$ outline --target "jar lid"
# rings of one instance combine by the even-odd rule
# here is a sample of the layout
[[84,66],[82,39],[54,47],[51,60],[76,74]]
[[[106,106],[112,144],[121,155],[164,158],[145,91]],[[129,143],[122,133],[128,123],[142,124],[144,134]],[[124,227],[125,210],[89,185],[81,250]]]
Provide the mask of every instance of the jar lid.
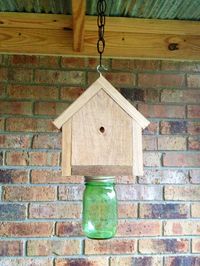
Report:
[[95,181],[98,182],[109,182],[109,181],[113,182],[115,181],[115,177],[113,176],[85,176],[85,182]]

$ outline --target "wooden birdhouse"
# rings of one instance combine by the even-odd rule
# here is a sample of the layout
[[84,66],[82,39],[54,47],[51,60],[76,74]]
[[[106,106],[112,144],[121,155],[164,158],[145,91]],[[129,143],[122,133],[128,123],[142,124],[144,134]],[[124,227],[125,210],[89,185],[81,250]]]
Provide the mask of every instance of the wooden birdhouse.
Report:
[[148,125],[149,121],[140,113],[101,75],[74,103],[72,103],[53,123],[58,129],[62,128],[62,175],[66,176],[73,175],[88,175],[93,176],[108,175],[143,175],[142,138],[142,129]]

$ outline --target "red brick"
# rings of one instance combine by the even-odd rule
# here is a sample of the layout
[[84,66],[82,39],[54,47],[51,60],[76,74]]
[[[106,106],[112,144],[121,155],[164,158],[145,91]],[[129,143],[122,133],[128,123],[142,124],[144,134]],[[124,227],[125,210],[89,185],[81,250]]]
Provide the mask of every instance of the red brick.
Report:
[[195,218],[200,218],[200,203],[193,203],[191,206],[191,216]]
[[187,77],[187,83],[189,88],[200,88],[200,79],[199,74],[188,74]]
[[32,113],[32,103],[30,102],[24,102],[8,101],[2,100],[4,101],[0,101],[0,114],[9,114],[20,115],[31,115]]
[[130,88],[120,88],[120,91],[123,96],[128,100],[132,102],[133,105],[135,105],[135,101],[139,101],[151,103],[154,102],[158,103],[159,101],[160,94],[159,90],[150,89],[146,89]]
[[30,67],[38,66],[39,57],[38,57],[34,55],[12,55],[10,58],[10,62],[12,65]]
[[188,122],[187,130],[188,134],[195,135],[199,135],[200,133],[200,123],[199,121],[197,122]]
[[84,91],[85,90],[81,87],[62,87],[61,90],[61,99],[64,100],[73,101],[77,99]]
[[18,220],[25,219],[26,217],[27,209],[26,205],[22,204],[17,204],[4,203],[0,204],[0,219],[1,221],[8,220]]
[[4,129],[5,119],[1,118],[0,119],[0,130],[3,131]]
[[161,93],[161,102],[167,102],[184,103],[199,103],[200,93],[200,91],[196,90],[163,90]]
[[193,169],[195,170],[190,170],[190,182],[193,183],[200,183],[200,169]]
[[174,70],[180,71],[178,70],[180,70],[180,66],[181,62],[177,61],[172,61],[172,60],[170,61],[166,60],[162,60],[161,63],[161,70],[168,70],[166,71],[171,70],[169,71]]
[[118,202],[118,217],[121,218],[137,218],[137,204],[136,204],[132,202]]
[[139,74],[138,81],[138,85],[141,87],[145,87],[149,88],[151,87],[155,88],[156,87],[181,87],[185,85],[185,81],[184,76],[183,74]]
[[2,152],[0,152],[0,166],[4,164],[4,153]]
[[157,167],[161,165],[161,153],[157,152],[144,152],[143,156],[144,162],[144,166],[150,166]]
[[44,237],[51,236],[53,232],[53,223],[41,222],[31,222],[27,223],[23,222],[4,222],[0,224],[0,236],[9,237]]
[[58,88],[49,86],[48,87],[46,86],[28,85],[14,85],[10,84],[12,85],[8,85],[7,92],[8,93],[8,97],[14,99],[28,99],[45,100],[58,99]]
[[61,60],[61,66],[64,67],[68,68],[83,69],[86,67],[86,60],[85,58],[73,57],[62,57]]
[[68,108],[70,104],[69,103],[51,102],[36,102],[35,105],[34,110],[34,114],[39,115],[46,115],[50,116],[55,115],[60,115],[64,110]]
[[19,152],[9,151],[11,152],[6,152],[6,164],[9,165],[21,165],[26,166],[24,165],[49,166],[57,166],[59,165],[59,161],[60,153],[58,152]]
[[161,234],[162,226],[161,221],[139,221],[123,220],[119,220],[118,225],[117,237],[118,236],[124,236],[122,237],[129,236],[160,236]]
[[200,150],[200,136],[196,136],[194,137],[189,137],[188,140],[188,149],[191,150]]
[[165,186],[165,192],[164,190],[165,195],[165,199],[168,200],[199,200],[200,196],[200,187],[199,185],[187,186],[177,186],[167,185],[169,186]]
[[66,236],[64,237],[69,237],[73,236],[74,237],[78,237],[83,236],[81,221],[69,221],[65,222],[57,222],[56,225],[56,235],[60,237]]
[[0,137],[0,148],[30,148],[31,142],[31,136],[18,134],[14,134],[10,135],[6,134],[1,134]]
[[40,134],[33,136],[33,143],[32,148],[37,149],[61,149],[61,134],[43,134],[39,135]]
[[157,150],[157,138],[154,136],[150,136],[146,135],[144,136],[143,137],[143,150]]
[[0,65],[0,77],[1,83],[3,81],[7,81],[8,79],[8,69],[4,67],[1,67]]
[[136,241],[131,239],[121,239],[101,240],[92,240],[86,239],[85,242],[85,254],[87,255],[106,254],[129,254],[136,253]]
[[117,185],[116,187],[117,195],[119,200],[161,200],[162,198],[162,191],[161,187],[157,186],[153,186],[135,185]]
[[192,253],[199,253],[200,251],[200,240],[198,239],[192,239]]
[[63,186],[65,185],[59,187],[59,200],[82,200],[84,187],[81,183],[80,185],[67,185]]
[[131,60],[130,63],[131,68],[134,70],[138,70],[142,71],[149,70],[159,70],[160,68],[160,61],[158,60]]
[[4,97],[5,95],[5,85],[4,84],[0,84],[0,97]]
[[[112,59],[112,69],[117,70],[123,70],[121,69],[126,70],[130,70],[131,68],[131,60],[127,59]],[[133,60],[132,62],[134,62]]]
[[3,65],[7,65],[9,55],[5,54],[1,54],[0,57],[0,64]]
[[138,110],[146,117],[151,117],[156,118],[154,117],[163,118],[184,118],[185,116],[185,107],[183,106],[165,105],[157,105],[139,104],[138,106]]
[[[127,72],[119,72],[115,73],[105,73],[104,75],[107,80],[114,85],[121,86],[133,86],[135,85],[135,81],[136,77],[135,74]],[[90,84],[94,82],[98,77],[98,73],[94,72],[89,72],[88,75],[88,84]]]
[[6,165],[19,165],[24,166],[29,165],[29,156],[28,152],[19,152],[9,151],[7,152],[6,153]]
[[182,235],[187,236],[185,235],[191,236],[200,235],[199,225],[200,221],[199,220],[195,220],[191,221],[186,220],[184,221],[165,221],[164,224],[164,235],[168,236],[172,235]]
[[179,170],[167,169],[166,170],[164,169],[160,170],[156,169],[153,169],[149,170],[145,170],[144,172],[144,176],[139,177],[139,183],[146,184],[164,184],[168,183],[179,184],[184,184],[189,183],[189,179],[188,172],[187,170],[177,169]]
[[[99,58],[87,58],[86,61],[87,68],[96,69],[96,68],[99,64]],[[105,59],[104,57],[102,64],[103,62],[103,66],[107,69],[111,68],[110,67],[110,59]]]
[[198,105],[188,105],[187,108],[187,117],[190,118],[200,118],[200,106]]
[[61,171],[45,170],[44,171],[40,170],[32,170],[31,173],[31,182],[34,183],[42,183],[46,184],[51,183],[77,183],[79,184],[84,182],[84,180],[82,176],[62,176]]
[[48,201],[55,200],[56,198],[56,187],[44,186],[38,187],[40,186],[33,186],[29,187],[25,186],[10,186],[8,187],[4,187],[3,190],[3,197],[5,201]]
[[169,61],[164,60],[160,62],[162,63],[161,67],[161,70],[174,70],[188,72],[199,72],[200,68],[200,66],[198,62],[190,62],[172,61],[173,60]]
[[23,257],[25,258],[11,258],[0,259],[0,264],[1,262],[3,263],[2,266],[53,266],[53,263],[52,259],[44,258],[39,258],[41,259],[35,258],[27,258]]
[[143,203],[145,204],[140,204],[140,218],[143,218],[148,219],[146,218],[153,219],[177,219],[188,218],[190,215],[190,209],[189,205],[185,204],[164,203],[153,203],[151,204],[147,203]]
[[6,121],[6,130],[10,131],[29,132],[58,132],[58,131],[52,122],[52,119],[44,119],[26,118],[7,118]]
[[186,167],[190,167],[194,166],[198,167],[200,164],[200,153],[182,153],[168,152],[163,155],[163,165],[165,166],[169,166]]
[[132,265],[137,266],[162,266],[162,259],[158,257],[152,257],[148,256],[140,257],[136,256],[132,257],[128,256],[114,256],[110,258],[111,265],[109,266],[128,266]]
[[49,56],[38,56],[39,58],[39,63],[40,67],[51,68],[59,68],[60,66],[59,61],[59,57],[55,56],[51,56],[47,55]]
[[55,255],[60,256],[65,256],[78,255],[81,253],[80,246],[80,240],[75,240],[70,239],[66,240],[31,240],[27,241],[27,255],[30,256],[51,256]]
[[161,121],[160,128],[161,134],[183,134],[187,132],[187,122],[182,120],[183,121]]
[[0,183],[27,183],[29,178],[28,177],[28,171],[24,170],[12,170],[2,169],[4,170],[0,170]]
[[22,256],[23,254],[23,245],[22,241],[5,241],[7,240],[3,241],[4,240],[0,241],[0,256]]
[[149,126],[143,130],[144,135],[157,135],[159,131],[159,123],[157,122],[150,122]]
[[165,260],[165,266],[196,266],[200,265],[200,259],[199,257],[189,256],[176,256],[174,257],[166,257]]
[[135,184],[137,180],[136,181],[136,176],[115,176],[116,182],[116,184],[133,184],[133,183]]
[[76,85],[80,85],[85,83],[85,73],[82,71],[67,71],[47,70],[36,70],[35,73],[35,82],[43,83],[58,84],[65,84]]
[[42,219],[51,218],[49,219],[56,218],[60,219],[67,218],[82,218],[80,217],[81,215],[82,207],[80,203],[73,203],[65,202],[67,203],[56,202],[52,202],[50,203],[38,203],[40,204],[34,203],[30,204],[29,211],[29,218],[37,218]]
[[160,253],[158,254],[169,253],[184,253],[189,252],[189,240],[181,239],[140,239],[139,242],[139,251],[140,253],[149,254],[155,254]]
[[180,136],[175,136],[172,135],[168,136],[160,136],[158,139],[158,150],[186,150],[186,137]]
[[107,266],[109,265],[108,258],[106,257],[90,257],[88,258],[65,258],[59,259],[59,258],[55,260],[55,266],[89,266]]
[[160,66],[160,61],[158,60],[137,60],[119,59],[112,59],[112,68],[115,69],[119,70],[123,69],[128,70],[138,70],[142,71],[147,70],[159,70]]
[[33,80],[33,71],[32,69],[22,68],[9,68],[8,75],[9,81],[20,82],[32,82]]

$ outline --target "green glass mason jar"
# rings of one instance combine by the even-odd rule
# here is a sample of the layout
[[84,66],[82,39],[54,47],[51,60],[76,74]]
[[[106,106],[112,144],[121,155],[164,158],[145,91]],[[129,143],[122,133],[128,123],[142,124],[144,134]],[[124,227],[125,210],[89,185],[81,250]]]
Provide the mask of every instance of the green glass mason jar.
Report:
[[83,230],[85,234],[88,238],[97,239],[106,239],[111,238],[115,235],[117,228],[117,222],[118,218],[117,211],[117,201],[115,189],[115,177],[102,177],[98,176],[96,177],[85,177],[85,184],[86,186],[83,197],[83,217],[82,224]]

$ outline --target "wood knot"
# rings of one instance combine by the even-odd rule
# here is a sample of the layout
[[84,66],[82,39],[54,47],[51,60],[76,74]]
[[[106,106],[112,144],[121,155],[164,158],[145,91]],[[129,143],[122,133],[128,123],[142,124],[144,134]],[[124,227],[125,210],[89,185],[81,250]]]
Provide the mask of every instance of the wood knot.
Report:
[[172,51],[177,50],[179,50],[178,43],[170,43],[168,46],[168,50]]

